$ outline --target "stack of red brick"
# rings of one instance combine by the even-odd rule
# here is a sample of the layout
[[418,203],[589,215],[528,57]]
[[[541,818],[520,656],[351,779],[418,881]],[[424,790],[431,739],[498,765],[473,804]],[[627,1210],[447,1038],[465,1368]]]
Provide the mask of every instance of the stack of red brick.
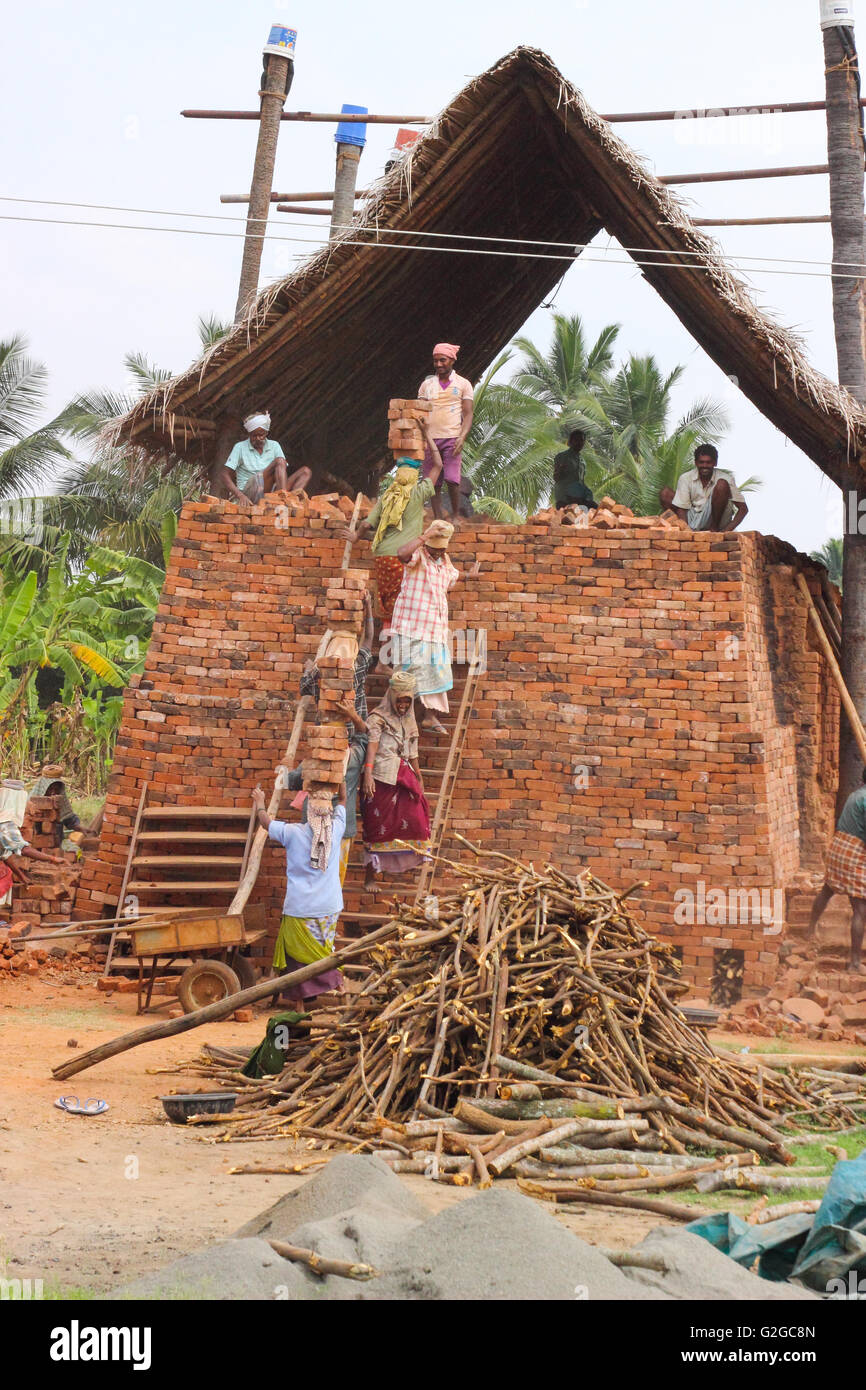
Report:
[[[39,860],[25,859],[22,864],[29,878],[29,885],[14,885],[12,907],[0,908],[0,918],[35,926],[43,922],[67,920],[71,915],[82,868],[72,853],[65,853],[62,863],[54,864]],[[30,796],[22,827],[22,835],[34,848],[47,853],[59,854],[58,841],[59,798]]]
[[403,456],[418,460],[423,460],[425,452],[423,425],[429,416],[432,409],[432,403],[424,400],[392,399],[389,404],[388,416],[389,422],[388,447],[396,457]]
[[[468,524],[454,537],[450,553],[464,576],[450,596],[456,656],[483,629],[489,667],[478,692],[450,820],[459,833],[519,858],[589,867],[614,885],[649,884],[634,895],[651,927],[680,946],[687,975],[706,984],[719,951],[742,951],[748,987],[768,984],[776,971],[780,934],[764,920],[703,916],[701,891],[754,889],[774,895],[828,835],[833,802],[823,778],[833,775],[839,703],[786,566],[809,563],[779,542],[752,534],[715,534],[640,525],[621,517],[616,529]],[[301,669],[330,622],[326,580],[339,574],[343,545],[337,520],[308,510],[287,516],[278,499],[267,499],[247,514],[230,504],[203,501],[184,508],[143,677],[127,692],[98,861],[88,868],[76,908],[89,917],[116,902],[132,823],[144,781],[150,782],[149,803],[247,805],[255,783],[271,777],[288,740]],[[255,894],[277,916],[284,883],[280,855],[269,848]],[[482,561],[480,579],[465,579],[474,559]],[[356,565],[370,553],[358,546]]]

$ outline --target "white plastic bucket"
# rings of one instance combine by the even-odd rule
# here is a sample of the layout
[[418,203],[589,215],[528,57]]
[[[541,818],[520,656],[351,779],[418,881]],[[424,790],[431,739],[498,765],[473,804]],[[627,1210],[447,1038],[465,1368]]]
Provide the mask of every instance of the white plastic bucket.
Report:
[[841,25],[853,27],[854,23],[854,7],[853,0],[820,0],[820,27],[824,29]]
[[267,43],[263,49],[263,53],[294,59],[297,36],[297,31],[280,23],[274,23],[271,28]]

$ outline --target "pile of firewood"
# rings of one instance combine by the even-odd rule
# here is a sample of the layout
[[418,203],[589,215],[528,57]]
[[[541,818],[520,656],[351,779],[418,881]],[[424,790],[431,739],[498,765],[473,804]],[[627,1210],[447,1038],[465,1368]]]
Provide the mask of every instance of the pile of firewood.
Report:
[[[396,1166],[451,1175],[460,1182],[506,1174],[528,1181],[564,1181],[576,1191],[599,1189],[615,1195],[685,1185],[720,1170],[754,1179],[757,1162],[794,1163],[784,1133],[790,1115],[814,1104],[790,1076],[718,1051],[688,1025],[675,999],[684,991],[671,948],[645,933],[628,906],[629,891],[618,894],[586,870],[572,877],[549,865],[542,871],[495,853],[479,854],[474,864],[449,866],[464,879],[460,889],[400,911],[398,936],[377,946],[364,966],[348,967],[349,989],[333,1014],[285,1041],[286,1063],[280,1075],[253,1081],[240,1073],[241,1054],[214,1048],[186,1068],[240,1094],[230,1117],[203,1117],[226,1141],[303,1136],[322,1144],[347,1143],[383,1153]],[[832,1104],[822,1097],[821,1122],[833,1125]],[[689,1154],[696,1149],[710,1155],[701,1162]]]

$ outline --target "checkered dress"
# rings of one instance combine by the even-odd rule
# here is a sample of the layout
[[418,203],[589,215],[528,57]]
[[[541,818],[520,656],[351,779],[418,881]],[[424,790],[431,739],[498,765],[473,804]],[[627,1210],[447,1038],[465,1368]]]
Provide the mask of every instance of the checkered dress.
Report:
[[401,589],[395,605],[390,627],[392,632],[427,642],[436,647],[446,645],[448,640],[448,592],[458,580],[459,573],[446,553],[440,563],[432,561],[422,545],[405,567]]
[[853,897],[866,899],[866,846],[859,838],[837,830],[828,850],[826,870],[826,883],[837,891]]

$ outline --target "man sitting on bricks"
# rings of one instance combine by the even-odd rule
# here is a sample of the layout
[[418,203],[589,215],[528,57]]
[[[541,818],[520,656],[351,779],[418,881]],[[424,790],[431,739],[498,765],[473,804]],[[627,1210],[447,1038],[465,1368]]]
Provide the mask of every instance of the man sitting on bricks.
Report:
[[266,412],[258,412],[244,418],[244,426],[248,437],[234,445],[223,469],[222,479],[229,497],[245,509],[260,501],[265,494],[274,491],[300,492],[305,489],[311,478],[311,469],[300,467],[289,476],[282,446],[268,437],[272,417]]
[[663,488],[659,495],[664,508],[671,509],[695,531],[730,532],[737,528],[748,513],[748,507],[730,472],[718,468],[718,451],[713,444],[698,445],[694,453],[695,467],[681,476],[676,489]]

